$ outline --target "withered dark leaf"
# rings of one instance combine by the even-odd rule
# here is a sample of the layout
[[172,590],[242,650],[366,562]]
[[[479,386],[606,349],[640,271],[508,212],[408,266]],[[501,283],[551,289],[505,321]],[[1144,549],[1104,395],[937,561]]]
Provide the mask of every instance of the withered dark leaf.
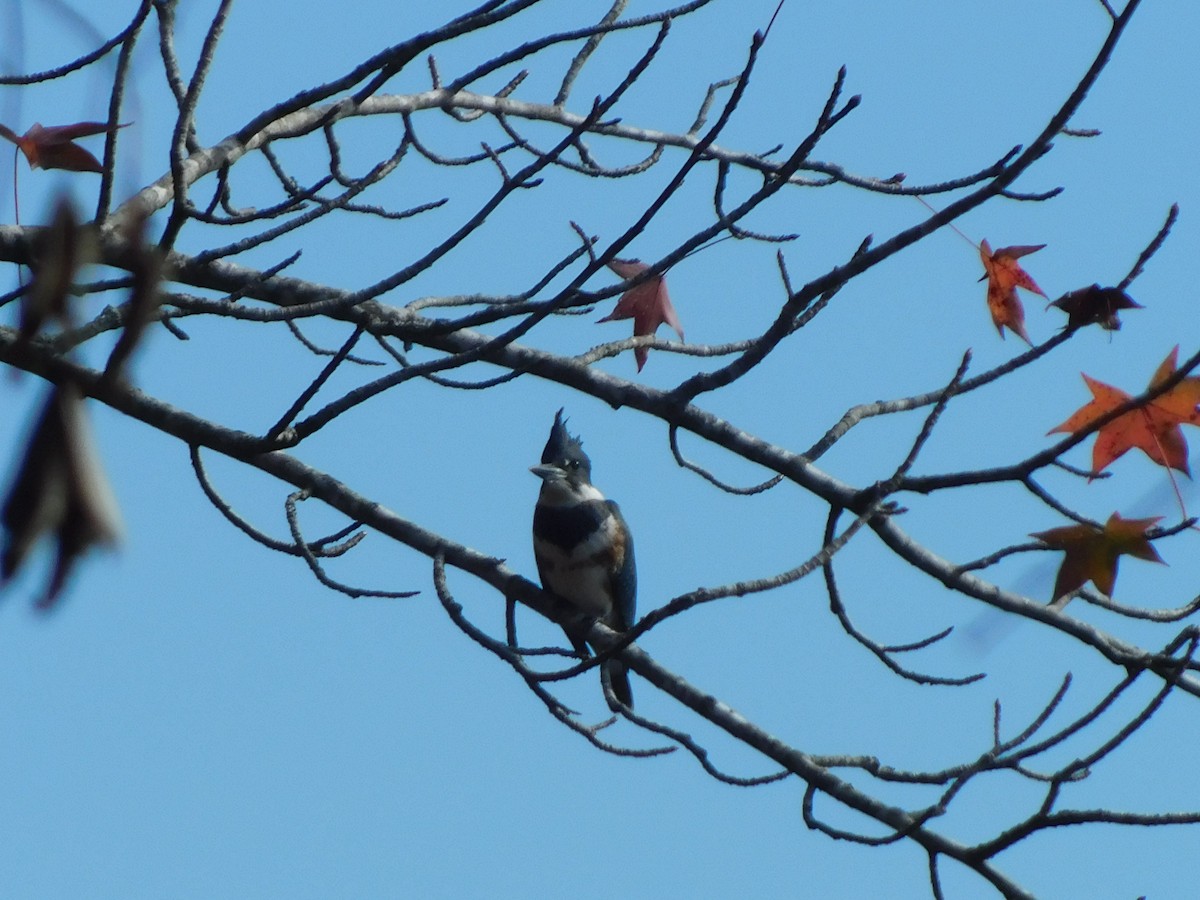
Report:
[[130,291],[123,330],[107,362],[104,373],[106,379],[116,379],[143,335],[146,326],[152,320],[161,300],[159,289],[162,274],[163,258],[159,249],[148,242],[145,235],[147,218],[143,216],[132,221],[124,237],[127,245],[130,249],[126,262],[133,281]]
[[1106,330],[1119,330],[1121,326],[1118,311],[1124,309],[1139,309],[1144,307],[1134,301],[1123,291],[1114,287],[1101,287],[1098,283],[1087,287],[1070,291],[1048,305],[1059,309],[1067,313],[1068,317],[1066,328],[1077,328],[1096,323]]
[[31,264],[33,283],[22,299],[20,311],[19,340],[24,343],[32,339],[49,320],[56,320],[65,327],[70,323],[69,298],[78,272],[85,265],[95,260],[97,254],[95,236],[90,226],[80,224],[70,202],[64,198],[57,204],[51,224],[36,238]]
[[54,605],[75,562],[90,546],[116,543],[122,531],[118,507],[94,446],[82,398],[75,386],[65,385],[53,388],[35,426],[0,513],[0,523],[3,527],[3,547],[0,551],[0,585],[8,581],[18,572],[33,548],[43,536],[52,535],[57,545],[56,559],[49,584],[36,606],[47,610]]

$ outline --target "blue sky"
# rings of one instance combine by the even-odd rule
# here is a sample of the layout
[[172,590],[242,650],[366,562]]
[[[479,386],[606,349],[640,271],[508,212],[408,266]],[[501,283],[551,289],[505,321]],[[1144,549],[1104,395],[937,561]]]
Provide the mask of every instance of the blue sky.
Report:
[[[798,783],[739,790],[713,782],[682,752],[644,761],[605,757],[553,721],[509,669],[459,634],[431,594],[429,562],[373,533],[331,573],[365,587],[422,590],[413,600],[351,600],[319,587],[301,563],[249,543],[207,504],[192,478],[186,448],[98,406],[92,419],[127,524],[121,552],[89,558],[54,616],[30,612],[46,559],[13,583],[0,608],[0,870],[12,896],[71,897],[783,897],[928,896],[924,856],[910,844],[866,851],[805,830]],[[1017,185],[1031,191],[1066,186],[1053,202],[988,204],[957,223],[968,236],[994,245],[1047,243],[1026,265],[1049,295],[1123,276],[1176,201],[1182,213],[1169,242],[1129,292],[1147,309],[1128,313],[1121,333],[1085,332],[1038,365],[954,405],[916,468],[928,473],[995,464],[1047,447],[1045,433],[1088,399],[1079,371],[1136,393],[1175,343],[1197,350],[1194,263],[1199,243],[1194,54],[1200,16],[1192,4],[1146,1],[1107,73],[1072,124],[1104,132],[1098,139],[1065,139]],[[988,671],[984,682],[962,690],[901,684],[839,630],[816,578],[782,591],[705,606],[651,633],[642,644],[656,658],[808,753],[872,753],[899,767],[939,768],[986,750],[995,697],[1011,734],[1037,715],[1068,671],[1076,678],[1059,724],[1106,693],[1117,673],[1051,631],[990,612],[895,564],[865,535],[845,549],[837,572],[855,623],[884,643],[901,643],[956,625],[953,638],[908,663],[942,676]],[[749,500],[718,495],[672,462],[661,423],[526,377],[482,395],[410,383],[347,417],[344,430],[316,436],[296,453],[409,518],[533,575],[527,526],[538,484],[532,474],[555,409],[564,405],[592,457],[597,485],[621,503],[637,537],[642,612],[692,588],[787,570],[818,548],[825,509],[787,485]],[[1039,131],[1104,40],[1105,16],[1098,2],[940,2],[787,4],[774,26],[745,105],[720,143],[757,151],[804,136],[842,63],[863,103],[815,154],[856,172],[926,183],[980,169]],[[968,346],[976,373],[1012,357],[1024,345],[998,339],[985,311],[977,252],[947,228],[863,277],[751,378],[704,403],[742,428],[793,449],[807,448],[852,404],[932,389],[946,382]],[[199,140],[212,145],[260,110],[467,5],[363,2],[235,5],[199,114]],[[639,180],[598,183],[561,174],[500,210],[494,227],[386,301],[401,304],[425,295],[518,291],[575,242],[569,219],[609,240],[622,232],[679,162]],[[187,344],[157,332],[133,367],[142,390],[227,424],[261,432],[322,366],[280,330],[189,321]],[[1084,828],[1048,835],[999,857],[1000,866],[1041,897],[1190,897],[1197,830]],[[449,194],[451,203],[415,226],[328,220],[241,260],[262,267],[303,248],[292,274],[349,288],[373,283],[461,220],[495,174],[473,169],[444,184],[417,166],[384,184],[377,201],[399,208]],[[677,24],[659,61],[618,110],[625,123],[685,130],[708,82],[736,74],[775,2],[721,2]],[[690,341],[712,344],[753,335],[772,318],[781,295],[772,247],[723,242],[672,270],[670,288]],[[1147,811],[1197,807],[1200,783],[1183,751],[1199,737],[1195,700],[1179,696],[1070,797],[1070,803]],[[800,233],[784,250],[795,282],[843,261],[868,232],[880,240],[926,215],[918,202],[833,189],[790,194],[749,220],[749,228]],[[905,528],[946,558],[966,560],[1065,522],[1011,488],[912,497]],[[142,47],[117,179],[119,199],[162,174],[171,118],[150,36]],[[0,3],[8,71],[46,69],[92,46],[87,30],[51,1]],[[1132,453],[1101,483],[1046,479],[1084,514],[1172,515],[1174,501],[1161,469]],[[102,117],[107,90],[100,70],[33,89],[0,88],[0,120],[15,128]],[[920,425],[919,417],[863,424],[821,461],[837,477],[863,484],[890,473]],[[447,77],[530,35],[599,18],[601,5],[550,1],[496,31],[437,51]],[[1175,606],[1190,600],[1198,578],[1193,536],[1159,547],[1170,568],[1124,563],[1116,597],[1134,605]],[[211,477],[241,513],[282,538],[285,487],[209,455]],[[725,771],[752,776],[774,770],[635,678],[639,710],[695,734]],[[998,781],[968,794],[940,827],[970,839],[999,811],[1023,810],[1039,799],[1016,781]],[[629,249],[653,259],[704,220],[712,177],[701,177]],[[43,388],[30,377],[2,383],[1,458],[12,459]],[[593,325],[596,316],[549,323],[532,341],[567,354],[627,335],[627,323]],[[648,36],[614,38],[577,88],[577,107],[610,88]],[[92,203],[93,176],[27,171],[18,175],[25,222],[63,186]],[[694,370],[694,358],[654,352],[641,374],[628,353],[599,365],[623,378],[670,387]],[[1010,560],[990,573],[999,584],[1047,597],[1055,564],[1045,555]],[[503,605],[489,588],[452,574],[450,587],[476,622],[500,634]],[[364,168],[396,133],[355,122],[342,131],[349,166]],[[1150,647],[1173,635],[1075,604],[1071,613]],[[421,131],[446,152],[477,148],[481,135],[429,116]],[[516,96],[547,100],[569,52],[542,58]],[[746,484],[765,475],[685,437],[684,452]],[[264,164],[249,158],[235,203],[270,203]],[[1028,329],[1036,343],[1060,328],[1062,315],[1027,295]],[[210,5],[185,5],[180,53],[191,63]],[[591,677],[561,686],[568,703],[599,718],[604,706]],[[524,644],[555,643],[562,633],[526,613],[520,620]],[[948,896],[988,896],[978,880],[946,865]],[[281,151],[301,172],[321,170],[320,142]],[[301,513],[311,534],[340,528],[339,518],[306,503]],[[428,87],[422,63],[388,86],[395,93]],[[126,12],[87,12],[98,33],[109,35]],[[623,725],[611,737],[636,748],[659,743]],[[597,142],[609,162],[635,159],[641,151]],[[180,250],[228,239],[195,229]],[[314,327],[308,336],[336,346],[345,332]],[[11,188],[3,187],[0,219],[12,221]],[[863,826],[824,803],[835,822]],[[1086,466],[1090,442],[1069,458]]]

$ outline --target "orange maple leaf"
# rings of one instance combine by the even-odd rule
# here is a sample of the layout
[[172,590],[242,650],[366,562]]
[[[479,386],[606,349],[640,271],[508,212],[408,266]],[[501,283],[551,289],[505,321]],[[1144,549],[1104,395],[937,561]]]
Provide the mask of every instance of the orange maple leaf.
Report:
[[1021,245],[999,248],[993,252],[988,242],[985,238],[980,245],[980,253],[988,283],[987,292],[987,303],[994,323],[1002,339],[1006,326],[1028,343],[1032,345],[1024,326],[1024,310],[1015,289],[1020,287],[1045,297],[1045,293],[1021,267],[1016,259],[1042,249],[1045,245]]
[[[107,122],[80,122],[59,126],[46,126],[36,123],[23,135],[19,135],[0,123],[0,136],[14,143],[26,157],[30,168],[57,169],[102,173],[103,167],[93,154],[75,142],[76,138],[105,133],[109,127]],[[123,124],[117,128],[127,127]]]
[[1104,595],[1111,597],[1117,573],[1119,556],[1130,555],[1145,560],[1162,563],[1162,559],[1151,545],[1146,533],[1161,517],[1138,519],[1123,519],[1115,511],[1102,528],[1087,523],[1056,528],[1030,535],[1049,547],[1065,551],[1065,556],[1057,575],[1051,603],[1071,594],[1091,580]]
[[[1121,415],[1104,425],[1098,430],[1093,452],[1092,472],[1098,473],[1130,449],[1139,448],[1154,462],[1180,471],[1190,476],[1187,444],[1180,425],[1187,424],[1200,426],[1200,378],[1190,376],[1146,404]],[[1094,398],[1074,413],[1069,419],[1049,432],[1078,433],[1085,430],[1097,419],[1131,399],[1131,394],[1082,374]],[[1156,371],[1149,385],[1150,389],[1158,387],[1175,372],[1178,350],[1177,345]]]
[[[597,322],[603,322],[630,318],[634,319],[634,336],[653,335],[658,326],[664,322],[674,329],[682,341],[684,333],[679,319],[670,300],[663,275],[655,275],[624,292],[612,312]],[[613,259],[606,265],[623,279],[632,279],[650,267],[639,260],[627,260]],[[642,369],[648,357],[649,347],[635,347],[635,355],[638,371]]]

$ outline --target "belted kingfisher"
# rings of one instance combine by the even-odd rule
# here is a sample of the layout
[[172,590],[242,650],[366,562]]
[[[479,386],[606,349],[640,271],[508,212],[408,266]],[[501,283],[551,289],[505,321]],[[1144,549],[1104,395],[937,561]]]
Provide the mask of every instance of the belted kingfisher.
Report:
[[[558,410],[539,465],[530,470],[543,480],[532,521],[534,554],[543,588],[581,613],[592,616],[616,631],[625,631],[634,623],[636,600],[636,574],[633,543],[628,527],[616,503],[606,499],[591,483],[591,465],[578,437],[567,433],[562,409]],[[622,704],[633,707],[627,668],[615,658],[601,667],[614,695]],[[588,656],[587,645],[568,633],[575,651]],[[620,709],[609,701],[614,712]]]

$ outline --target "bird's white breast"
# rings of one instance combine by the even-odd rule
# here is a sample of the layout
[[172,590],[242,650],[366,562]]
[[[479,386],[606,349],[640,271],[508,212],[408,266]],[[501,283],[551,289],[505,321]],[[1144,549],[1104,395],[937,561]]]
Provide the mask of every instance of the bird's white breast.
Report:
[[542,540],[535,540],[535,550],[541,562],[544,586],[585,614],[598,617],[608,616],[612,609],[611,579],[612,549],[617,522],[615,517],[609,515],[595,532],[568,552],[553,544]]

